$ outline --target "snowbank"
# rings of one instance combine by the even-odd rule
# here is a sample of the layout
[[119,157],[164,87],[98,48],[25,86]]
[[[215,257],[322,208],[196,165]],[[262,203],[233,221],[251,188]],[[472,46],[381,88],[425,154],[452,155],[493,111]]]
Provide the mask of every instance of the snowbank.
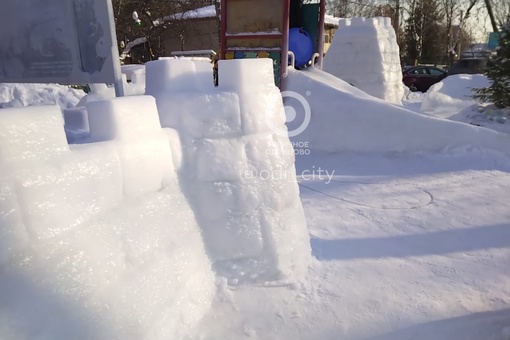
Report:
[[36,105],[51,105],[58,104],[62,109],[75,107],[82,97],[86,95],[85,91],[73,89],[69,87],[56,84],[12,84],[2,83],[0,86],[0,108],[15,107],[20,107]]
[[472,89],[490,86],[490,82],[486,76],[476,74],[474,75],[460,74],[450,76],[444,79],[440,82],[433,85],[424,95],[421,107],[421,111],[432,113],[445,113],[445,115],[452,115],[476,103],[472,98],[473,93]]
[[195,217],[180,188],[172,160],[169,133],[160,128],[155,100],[150,97],[127,97],[108,101],[91,103],[88,107],[91,136],[96,143],[69,146],[66,141],[61,111],[55,106],[4,109],[0,111],[0,258],[0,333],[3,339],[140,339],[183,338],[209,308],[214,292],[213,276]]
[[465,109],[454,115],[449,117],[450,120],[468,123],[473,125],[485,127],[503,133],[510,134],[510,109],[498,109],[492,104],[475,104]]
[[399,56],[399,48],[396,40],[396,36],[391,24],[390,18],[366,18],[343,19],[339,20],[339,26],[331,45],[324,59],[324,70],[329,73],[348,82],[369,94],[393,103],[400,104],[404,94],[402,84],[402,74]]
[[[510,137],[487,129],[465,124],[427,117],[372,97],[343,81],[317,69],[311,69],[306,71],[290,71],[287,80],[287,90],[300,95],[311,108],[311,120],[302,133],[293,138],[297,141],[308,142],[310,149],[334,152],[345,150],[375,152],[440,150],[448,147],[467,146],[481,147],[509,153]],[[295,110],[301,115],[303,111],[298,103]]]
[[165,59],[147,63],[147,93],[156,97],[162,126],[176,128],[183,144],[183,162],[182,179],[187,183],[189,196],[194,205],[204,237],[205,244],[218,272],[233,282],[256,282],[286,278],[297,278],[305,273],[310,260],[311,252],[305,219],[300,199],[294,164],[294,153],[284,127],[283,107],[281,95],[274,83],[272,64],[270,59],[219,61],[219,87],[214,89],[212,81],[212,70],[200,67],[200,63],[182,59]]

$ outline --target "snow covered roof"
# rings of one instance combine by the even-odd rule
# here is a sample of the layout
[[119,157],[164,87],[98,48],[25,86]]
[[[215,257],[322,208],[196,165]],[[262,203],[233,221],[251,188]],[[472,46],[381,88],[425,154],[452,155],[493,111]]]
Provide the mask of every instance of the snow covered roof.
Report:
[[326,25],[330,25],[338,27],[340,18],[335,17],[331,15],[326,14],[325,17],[325,23]]
[[202,7],[197,9],[186,11],[187,12],[178,13],[167,16],[166,15],[162,20],[167,21],[175,20],[190,19],[211,18],[216,16],[216,12],[215,7],[214,5],[210,5],[208,6]]
[[146,37],[140,37],[128,43],[120,55],[120,59],[123,60],[128,56],[132,48],[136,46],[144,43],[147,41]]

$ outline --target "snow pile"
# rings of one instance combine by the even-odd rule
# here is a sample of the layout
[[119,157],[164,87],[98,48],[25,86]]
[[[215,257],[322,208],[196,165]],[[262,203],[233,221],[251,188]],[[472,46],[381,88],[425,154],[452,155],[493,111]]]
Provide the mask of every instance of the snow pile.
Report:
[[443,113],[452,115],[452,114],[460,111],[476,103],[472,97],[473,93],[472,89],[486,87],[490,86],[490,82],[486,76],[478,74],[471,75],[463,74],[450,76],[435,84],[427,91],[422,101],[421,110],[425,112],[434,113]]
[[389,18],[378,17],[367,19],[363,18],[343,19],[339,20],[339,26],[331,45],[324,59],[324,70],[340,78],[371,95],[399,105],[404,94],[402,84],[402,73],[399,56],[399,49],[393,27]]
[[452,116],[447,118],[454,121],[464,122],[473,125],[480,126],[504,133],[510,134],[510,108],[504,109],[498,109],[492,104],[475,104],[467,108]]
[[51,105],[58,104],[62,109],[74,107],[86,93],[81,90],[77,90],[69,87],[56,84],[28,84],[2,83],[0,86],[0,108],[16,107],[20,107],[36,105]]
[[180,189],[172,160],[169,136],[171,132],[160,128],[155,100],[150,97],[130,97],[89,104],[89,120],[93,139],[100,142],[69,147],[66,142],[61,111],[57,106],[0,109],[0,265],[0,333],[3,339],[140,339],[183,338],[209,308],[214,291],[213,276],[194,215]]
[[[509,153],[510,137],[490,130],[470,125],[428,117],[372,97],[327,73],[312,68],[306,71],[298,72],[291,70],[287,78],[287,90],[299,94],[311,106],[311,120],[302,133],[295,137],[295,140],[308,143],[310,149],[334,152],[347,150],[369,152],[414,151],[438,150],[450,147],[465,146],[481,147]],[[301,116],[303,109],[298,104],[295,111]]]
[[166,59],[147,63],[147,93],[156,97],[162,126],[176,128],[183,143],[183,181],[188,183],[188,191],[202,229],[206,246],[219,274],[227,277],[232,283],[265,281],[300,276],[306,271],[310,258],[310,246],[294,168],[294,154],[288,136],[280,133],[284,128],[283,106],[280,92],[274,84],[272,64],[270,59],[219,61],[219,88],[214,88],[212,82],[212,70],[200,67],[200,63],[182,59]]

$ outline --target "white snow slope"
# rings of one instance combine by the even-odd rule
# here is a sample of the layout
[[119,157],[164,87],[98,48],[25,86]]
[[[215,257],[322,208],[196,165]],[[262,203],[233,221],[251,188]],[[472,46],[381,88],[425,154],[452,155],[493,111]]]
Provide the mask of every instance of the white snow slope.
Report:
[[[286,79],[286,93],[284,94],[286,106],[290,106],[294,120],[288,124],[291,133],[304,130],[292,139],[296,142],[307,142],[310,149],[329,152],[350,151],[370,152],[407,151],[437,151],[448,148],[464,146],[482,147],[509,153],[510,136],[472,125],[428,117],[371,96],[341,80],[325,72],[312,68],[305,71],[290,71]],[[303,101],[310,106],[310,122],[306,123],[306,106]],[[301,102],[295,102],[296,97]]]

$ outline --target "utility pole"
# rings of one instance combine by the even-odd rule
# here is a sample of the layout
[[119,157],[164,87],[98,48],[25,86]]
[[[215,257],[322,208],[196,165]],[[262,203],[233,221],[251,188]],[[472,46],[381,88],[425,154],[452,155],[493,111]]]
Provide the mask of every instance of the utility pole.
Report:
[[498,26],[493,13],[492,6],[490,0],[485,0],[486,7],[491,21],[492,27],[494,32],[498,32]]

